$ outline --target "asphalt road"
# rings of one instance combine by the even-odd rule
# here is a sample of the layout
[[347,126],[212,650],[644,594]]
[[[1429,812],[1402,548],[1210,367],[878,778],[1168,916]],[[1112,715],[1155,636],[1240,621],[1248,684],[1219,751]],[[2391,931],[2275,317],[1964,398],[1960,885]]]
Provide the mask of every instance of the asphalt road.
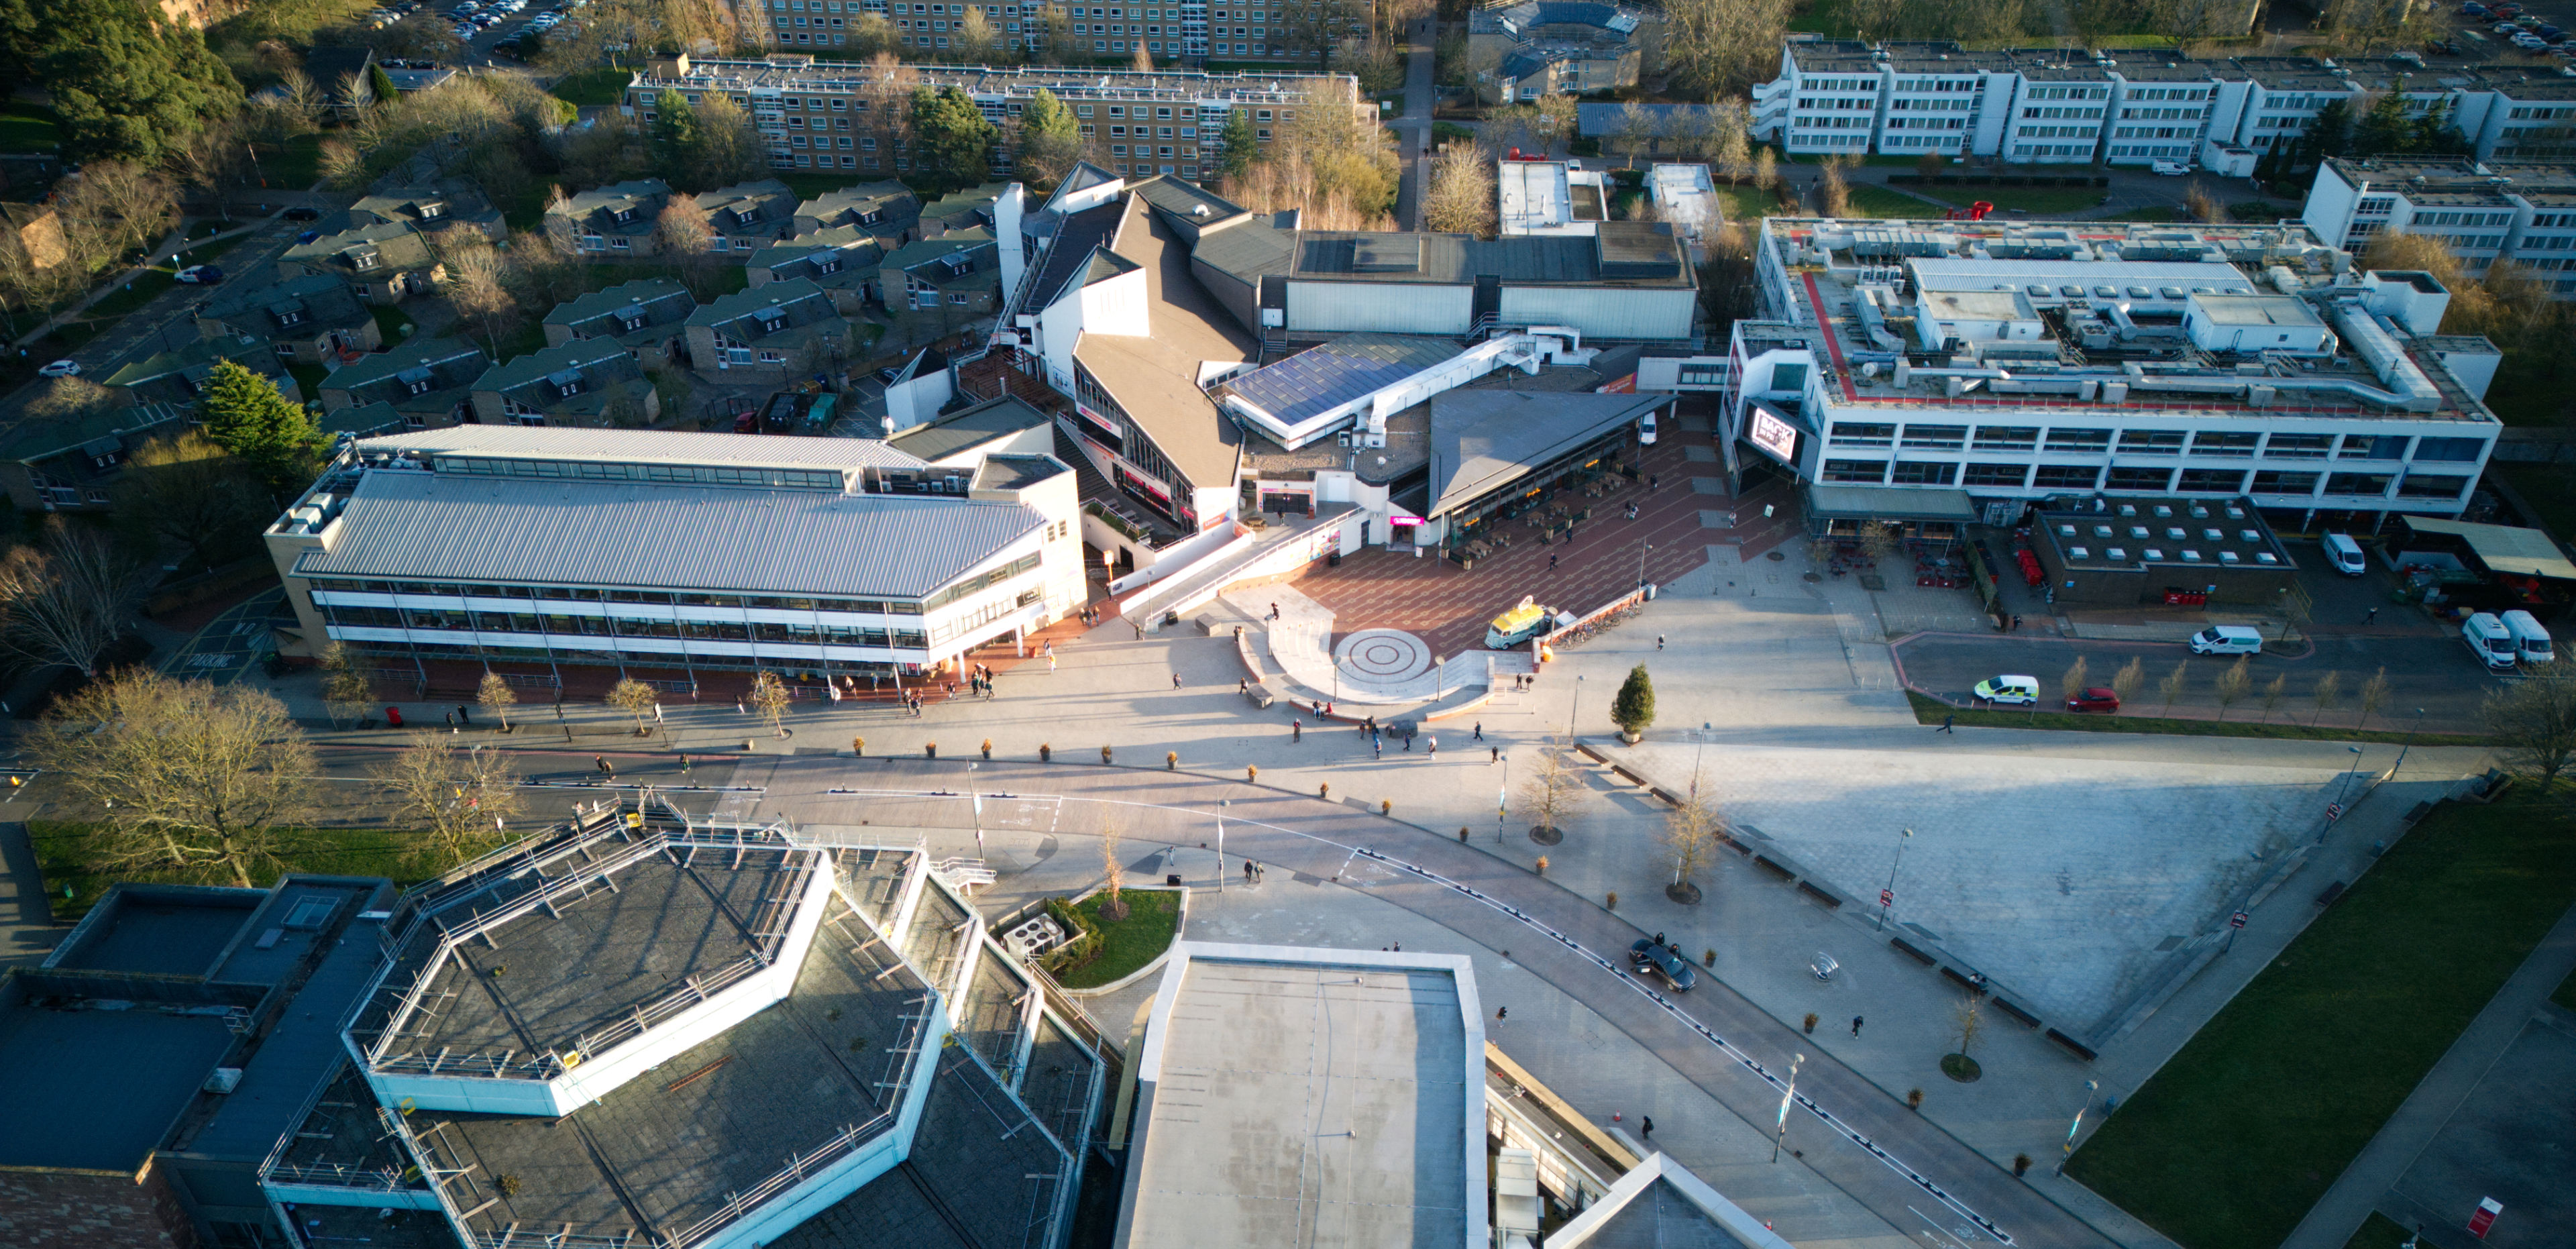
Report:
[[[1133,845],[1196,845],[1205,839],[1219,802],[1227,799],[1228,850],[1292,872],[1294,883],[1340,882],[1369,892],[1495,950],[1591,1008],[1745,1121],[1768,1132],[1782,1096],[1777,1079],[1795,1053],[1808,1053],[1796,1087],[1803,1110],[1789,1121],[1788,1144],[1808,1167],[1894,1226],[1946,1243],[2108,1247],[2112,1241],[1811,1045],[1713,977],[1691,993],[1666,997],[1626,974],[1617,954],[1643,933],[1584,898],[1474,847],[1352,806],[1240,782],[1144,769],[980,762],[974,775],[987,826],[1039,828],[1058,836],[1090,836],[1115,817]],[[685,778],[670,755],[615,754],[632,739],[584,737],[570,749],[531,749],[523,766],[530,779],[582,786],[597,779],[591,757],[608,752],[624,781],[762,787],[755,818],[789,817],[801,825],[881,826],[906,839],[914,828],[969,828],[966,762],[771,756],[698,758]],[[385,751],[333,745],[318,750],[327,772],[352,779],[383,760]],[[535,795],[536,811],[586,791]],[[682,795],[683,804],[703,809],[719,799],[709,793]]]
[[[2356,726],[2360,686],[2384,666],[2391,691],[2366,728],[2404,730],[2418,707],[2426,710],[2423,727],[2434,732],[2478,732],[2480,700],[2501,685],[2455,637],[2330,634],[2313,639],[2314,650],[2306,654],[2253,656],[2249,664],[2250,692],[2228,710],[2228,718],[2312,721],[2320,712],[2312,696],[2317,681],[2329,671],[2341,672],[2339,707],[2322,713],[2325,725]],[[2166,713],[2158,684],[2180,662],[2188,662],[2185,691],[2172,703],[2175,714],[2216,717],[2220,712],[2214,683],[2233,658],[2191,655],[2185,644],[1981,635],[1926,634],[1897,646],[1897,657],[1909,681],[1926,691],[1963,701],[1976,682],[2001,674],[2035,675],[2045,696],[2054,699],[2062,676],[2079,655],[2088,661],[2087,685],[2109,685],[2113,673],[2133,657],[2141,659],[2147,680],[2122,713],[2155,716]],[[2287,677],[2282,705],[2267,714],[2263,706],[2263,688],[2276,677]]]

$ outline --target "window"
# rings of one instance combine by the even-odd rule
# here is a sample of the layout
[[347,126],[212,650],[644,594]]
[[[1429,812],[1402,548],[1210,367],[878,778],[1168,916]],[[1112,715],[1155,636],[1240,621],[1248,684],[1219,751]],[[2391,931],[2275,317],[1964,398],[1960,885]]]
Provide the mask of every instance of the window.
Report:
[[1981,426],[1975,431],[1974,448],[1980,450],[2027,451],[2036,449],[2042,431],[2036,427]]
[[1894,467],[1893,484],[1902,485],[1945,486],[1953,484],[1958,466],[1953,463],[1899,461]]
[[2487,444],[2485,440],[2476,438],[2445,438],[2425,437],[2417,439],[2413,459],[2417,462],[2475,462],[2483,455]]
[[1836,421],[1832,426],[1829,441],[1836,445],[1871,446],[1892,446],[1897,427],[1892,424],[1860,423]]
[[1837,460],[1829,459],[1824,462],[1822,477],[1829,482],[1879,484],[1885,479],[1887,461],[1863,460]]
[[2232,469],[2184,469],[2180,475],[2179,490],[2186,492],[2201,492],[2235,494],[2241,492],[2246,475],[2244,471]]
[[1901,446],[1910,448],[1956,450],[1965,444],[1967,430],[1965,426],[1929,425],[1908,423],[1904,428]]
[[2335,440],[2331,434],[2288,434],[2276,433],[2269,436],[2264,448],[2266,458],[2324,459],[2329,455]]
[[2253,432],[2220,432],[2204,431],[2192,435],[2191,452],[2196,455],[2251,457],[2263,436]]
[[2393,478],[2393,474],[2377,473],[2334,473],[2327,478],[2325,493],[2339,495],[2384,496]]
[[2259,470],[2254,474],[2252,490],[2257,494],[2284,494],[2309,495],[2314,493],[2321,475],[2313,472],[2292,472]]
[[2127,468],[2115,467],[2109,470],[2107,488],[2118,491],[2164,492],[2168,490],[2175,471],[2169,468]]
[[2403,458],[2408,439],[2403,436],[2348,435],[2344,435],[2336,458],[2396,460]]
[[2184,435],[2179,431],[2147,430],[2125,430],[2119,435],[2118,450],[2124,454],[2149,454],[2166,455],[2179,454],[2183,447]]
[[2409,472],[2399,486],[2399,497],[2429,499],[2457,499],[2470,482],[2469,477],[2454,475],[2430,475]]
[[1966,465],[1963,484],[1970,487],[1997,487],[2020,488],[2024,486],[2030,471],[2029,466],[2017,464],[1972,463]]

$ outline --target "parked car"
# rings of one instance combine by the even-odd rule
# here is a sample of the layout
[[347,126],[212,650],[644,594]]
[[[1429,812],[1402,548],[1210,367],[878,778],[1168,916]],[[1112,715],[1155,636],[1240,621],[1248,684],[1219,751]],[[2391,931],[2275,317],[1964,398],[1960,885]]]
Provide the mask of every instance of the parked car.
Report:
[[308,206],[295,206],[287,208],[283,214],[285,219],[292,221],[311,221],[320,219],[321,213],[319,209]]
[[2071,712],[2117,712],[2120,706],[2120,700],[2116,691],[2106,687],[2089,687],[2081,690],[2067,700],[2067,710]]
[[175,275],[175,280],[181,283],[207,285],[220,283],[224,277],[223,271],[217,267],[206,265],[196,265],[181,269]]
[[1668,943],[1658,943],[1650,937],[1633,943],[1630,952],[1632,971],[1641,976],[1652,974],[1675,991],[1687,991],[1696,985],[1696,971],[1688,959]]
[[2035,677],[2026,675],[1999,675],[1980,682],[1972,691],[1975,699],[1996,704],[2019,705],[2035,705],[2039,696],[2039,686]]
[[39,375],[46,378],[61,378],[80,376],[82,369],[78,362],[70,359],[58,359],[42,366],[38,370]]
[[2262,652],[2264,640],[2260,632],[2250,627],[2218,625],[2209,627],[2193,635],[2189,640],[2189,648],[2193,654],[2256,654]]
[[2153,174],[2165,176],[2178,176],[2188,174],[2189,166],[2183,162],[2168,160],[2155,160],[2149,165]]
[[2459,14],[2465,16],[2485,16],[2489,10],[2482,4],[2473,1],[2463,4],[2458,10]]
[[2347,534],[2330,532],[2322,538],[2322,547],[2330,562],[2339,574],[2352,577],[2364,576],[2367,571],[2367,562],[2361,547]]

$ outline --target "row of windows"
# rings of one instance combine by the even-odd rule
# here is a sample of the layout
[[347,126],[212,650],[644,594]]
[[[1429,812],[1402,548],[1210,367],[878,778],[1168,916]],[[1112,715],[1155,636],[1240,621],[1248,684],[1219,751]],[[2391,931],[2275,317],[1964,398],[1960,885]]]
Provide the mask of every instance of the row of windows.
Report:
[[720,622],[528,613],[474,612],[416,608],[375,608],[325,604],[319,605],[327,623],[336,626],[536,634],[568,637],[657,638],[714,641],[751,641],[884,647],[927,648],[930,638],[921,630],[748,622]]
[[846,481],[839,471],[673,464],[628,464],[581,461],[566,462],[457,456],[443,456],[431,462],[435,472],[467,475],[640,481],[841,491]]
[[[2271,433],[2268,437],[2257,431],[2197,431],[2063,427],[1976,426],[1973,433],[1963,425],[1905,423],[1900,434],[1896,423],[1834,421],[1828,431],[1831,446],[1900,446],[1907,449],[1955,450],[1972,445],[1976,451],[2035,451],[2043,446],[2050,452],[2106,453],[2114,450],[2123,455],[2183,455],[2250,457],[2260,451],[2270,458],[2406,460],[2410,439],[2401,435],[2336,434]],[[2469,437],[2425,437],[2412,439],[2415,462],[2477,462],[2488,446],[2485,439]]]
[[1821,479],[1830,483],[2063,490],[2106,490],[2123,492],[2241,494],[2259,495],[2315,495],[2322,482],[2324,495],[2385,497],[2394,481],[2400,498],[2456,500],[2473,480],[2467,476],[2408,473],[2401,483],[2394,473],[2337,473],[2228,469],[2176,469],[2160,467],[2104,467],[2089,465],[2031,465],[2000,463],[1968,463],[1828,459],[1823,464]]
[[443,583],[399,580],[313,578],[310,585],[317,592],[367,593],[432,597],[594,602],[702,607],[810,611],[887,615],[922,615],[924,607],[919,602],[897,599],[820,598],[799,596],[749,596],[717,593],[578,587]]

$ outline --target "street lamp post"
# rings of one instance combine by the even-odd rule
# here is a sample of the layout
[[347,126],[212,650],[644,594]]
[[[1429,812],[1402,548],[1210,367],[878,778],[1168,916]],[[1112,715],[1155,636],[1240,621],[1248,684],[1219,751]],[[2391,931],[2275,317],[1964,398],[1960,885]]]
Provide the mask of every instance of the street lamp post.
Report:
[[1574,739],[1579,712],[1581,684],[1584,678],[1580,673],[1575,676],[1575,685],[1572,705],[1569,712],[1569,724],[1567,736],[1570,744]]
[[2089,1111],[2093,1094],[2098,1091],[2099,1084],[2097,1080],[2088,1080],[2085,1085],[2087,1096],[2084,1104],[2071,1122],[2069,1132],[2062,1148],[2061,1158],[2055,1170],[2058,1175],[2063,1176],[2067,1158],[2071,1156],[2082,1120]]
[[1775,1127],[1775,1147],[1772,1162],[1777,1163],[1785,1137],[1785,1128],[1790,1108],[1795,1096],[1795,1084],[1799,1068],[1805,1056],[1802,1052],[1794,1056],[1792,1067],[1779,1110]]
[[1223,846],[1225,809],[1230,808],[1230,799],[1223,799],[1220,803],[1220,811],[1217,817],[1217,829],[1216,852],[1218,863],[1217,881],[1220,894],[1224,892],[1226,877]]
[[1915,833],[1910,827],[1902,830],[1891,865],[1891,869],[1887,884],[1882,893],[1882,910],[1877,922],[1877,931],[1883,931],[1892,903],[1892,891],[1904,847]]
[[1652,549],[1651,543],[1641,540],[1641,546],[1637,584],[1638,588],[1642,589],[1646,583],[1645,574],[1646,556]]
[[1500,759],[1504,768],[1502,783],[1498,786],[1497,801],[1497,844],[1502,844],[1504,840],[1504,830],[1508,806],[1509,752],[1501,752]]
[[2415,712],[2415,718],[2401,746],[2401,751],[2391,769],[2388,780],[2394,780],[2402,766],[2407,753],[2411,748],[2412,737],[2416,734],[2426,710],[2418,707]]
[[2347,746],[2347,751],[2355,757],[2351,766],[2345,771],[2338,784],[2338,796],[2333,805],[2338,815],[2328,817],[2316,843],[2322,845],[2330,834],[2333,826],[2342,811],[2352,777],[2358,769],[2364,747],[2357,745]]
[[978,765],[970,762],[968,769],[969,774],[968,781],[979,860],[985,857],[984,833],[980,821],[981,808],[980,795],[974,786],[972,774]]
[[1707,735],[1713,730],[1713,723],[1704,721],[1697,739],[1694,757],[1694,770],[1691,782],[1690,795],[1694,801],[1698,798],[1702,766]]

